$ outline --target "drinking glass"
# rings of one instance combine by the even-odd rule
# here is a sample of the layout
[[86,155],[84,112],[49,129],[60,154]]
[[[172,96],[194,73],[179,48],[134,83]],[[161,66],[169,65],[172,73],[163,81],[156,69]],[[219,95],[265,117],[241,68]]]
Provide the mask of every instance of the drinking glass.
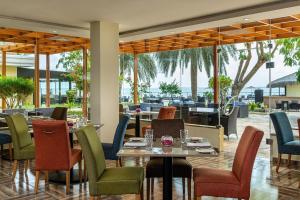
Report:
[[153,142],[153,129],[146,129],[145,134],[146,149],[149,150],[153,149],[152,148]]
[[188,130],[187,129],[183,129],[181,130],[180,131],[180,136],[181,142],[182,144],[186,143],[188,136]]

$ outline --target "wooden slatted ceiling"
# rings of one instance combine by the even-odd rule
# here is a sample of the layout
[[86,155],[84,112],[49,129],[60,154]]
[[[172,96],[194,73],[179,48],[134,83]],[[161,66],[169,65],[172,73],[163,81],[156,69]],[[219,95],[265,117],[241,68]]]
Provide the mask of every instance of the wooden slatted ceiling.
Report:
[[83,47],[88,48],[89,46],[89,39],[85,38],[69,36],[65,35],[54,34],[41,32],[36,32],[16,29],[6,28],[0,28],[0,41],[5,42],[16,43],[5,46],[2,46],[0,49],[3,51],[19,53],[34,53],[34,46],[37,40],[39,40],[39,48],[41,54],[45,54],[49,53],[50,54],[66,52],[83,49]]
[[274,39],[296,37],[300,37],[300,15],[296,15],[268,20],[264,20],[248,22],[233,25],[190,32],[170,35],[144,40],[120,43],[120,51],[124,53],[142,53],[175,50],[189,48],[205,47],[215,45],[220,45],[250,42],[267,40],[270,39],[270,31],[271,33],[271,38]]

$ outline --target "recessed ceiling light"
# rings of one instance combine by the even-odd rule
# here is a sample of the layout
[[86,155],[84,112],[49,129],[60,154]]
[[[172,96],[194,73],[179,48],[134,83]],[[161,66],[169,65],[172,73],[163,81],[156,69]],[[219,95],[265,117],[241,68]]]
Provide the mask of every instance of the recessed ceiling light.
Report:
[[57,31],[55,30],[51,31],[54,33],[57,33]]
[[125,41],[121,40],[119,41],[123,43]]
[[244,21],[249,21],[249,18],[244,18]]

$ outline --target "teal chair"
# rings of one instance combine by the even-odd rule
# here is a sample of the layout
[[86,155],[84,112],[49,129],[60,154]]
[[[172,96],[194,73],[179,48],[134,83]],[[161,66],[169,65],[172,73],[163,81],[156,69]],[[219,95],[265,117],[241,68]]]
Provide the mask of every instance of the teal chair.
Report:
[[35,157],[35,147],[30,134],[26,119],[25,119],[23,115],[18,113],[18,114],[6,116],[6,121],[10,131],[12,139],[13,147],[13,156],[14,160],[13,167],[13,174],[12,178],[14,179],[15,177],[18,165],[18,161],[23,160],[25,161],[25,172],[26,172],[29,166],[29,161],[34,159]]
[[143,199],[143,191],[144,169],[140,167],[128,167],[110,168],[106,168],[104,151],[103,150],[100,139],[98,137],[95,128],[91,125],[81,128],[77,133],[78,139],[82,149],[86,164],[88,177],[89,181],[89,192],[92,200],[103,195],[113,195],[132,194],[136,194],[136,199]]

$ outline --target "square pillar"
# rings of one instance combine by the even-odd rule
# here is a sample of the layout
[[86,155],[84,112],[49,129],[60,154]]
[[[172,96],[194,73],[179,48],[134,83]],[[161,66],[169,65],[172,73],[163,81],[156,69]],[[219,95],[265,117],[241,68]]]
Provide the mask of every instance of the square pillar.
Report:
[[119,119],[119,78],[118,80],[119,72],[119,29],[118,24],[107,22],[98,21],[90,23],[91,61],[91,71],[90,100],[91,121],[97,124],[102,123],[105,125],[100,130],[101,134],[100,134],[102,142],[112,142]]

